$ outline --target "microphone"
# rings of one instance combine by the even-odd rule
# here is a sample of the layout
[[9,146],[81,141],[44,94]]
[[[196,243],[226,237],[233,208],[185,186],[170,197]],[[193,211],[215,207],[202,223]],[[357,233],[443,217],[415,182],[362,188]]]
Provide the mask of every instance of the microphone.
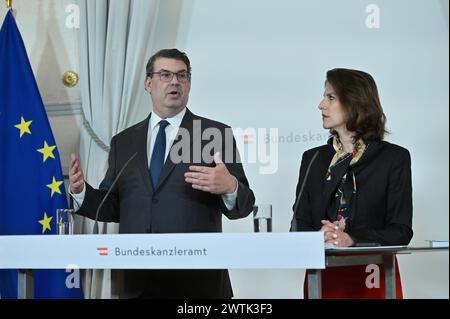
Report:
[[120,177],[124,170],[128,165],[136,156],[139,153],[137,152],[133,154],[123,166],[122,168],[117,175],[115,179],[109,188],[106,194],[99,205],[97,209],[96,214],[95,221],[93,229],[93,234],[97,235],[99,234],[99,230],[98,221],[99,213],[104,203]]
[[316,151],[316,152],[314,155],[307,168],[303,182],[295,203],[293,213],[293,217],[291,223],[291,230],[289,231],[297,231],[297,229],[295,219],[295,215],[299,205],[300,201],[300,199],[304,190],[304,189],[310,170],[313,163],[317,157],[319,153],[319,151]]

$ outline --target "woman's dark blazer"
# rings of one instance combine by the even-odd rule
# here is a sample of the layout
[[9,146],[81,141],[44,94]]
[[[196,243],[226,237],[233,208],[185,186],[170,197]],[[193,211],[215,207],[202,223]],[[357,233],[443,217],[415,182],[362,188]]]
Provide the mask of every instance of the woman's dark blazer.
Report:
[[[351,168],[355,175],[356,183],[356,191],[348,208],[349,217],[346,231],[356,243],[376,242],[382,245],[408,245],[413,235],[412,226],[412,203],[411,160],[409,151],[399,146],[383,141],[373,141],[368,144],[367,149],[359,161]],[[327,208],[335,196],[336,190],[340,180],[339,174],[334,174],[330,181],[326,181],[326,173],[335,152],[330,139],[327,145],[308,150],[303,154],[296,194],[297,199],[306,174],[307,168],[315,154],[318,154],[311,166],[307,177],[305,186],[294,215],[292,230],[303,231],[318,231],[322,228],[321,220],[335,221],[337,213],[327,213]]]

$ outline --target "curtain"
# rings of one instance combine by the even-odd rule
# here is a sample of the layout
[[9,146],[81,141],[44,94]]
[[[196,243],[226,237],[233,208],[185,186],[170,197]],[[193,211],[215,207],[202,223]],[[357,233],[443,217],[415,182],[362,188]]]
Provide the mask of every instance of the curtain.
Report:
[[[80,159],[85,175],[86,182],[97,188],[106,173],[109,144],[112,137],[121,131],[145,118],[151,110],[150,98],[144,89],[145,66],[154,48],[152,48],[160,2],[159,0],[80,0],[80,81],[84,124],[81,130]],[[95,299],[107,299],[116,297],[116,292],[111,290],[118,284],[111,280],[111,270],[86,270],[83,275],[85,297]],[[92,234],[93,221],[81,217],[76,227],[78,233]],[[118,224],[100,224],[100,234],[117,234]]]

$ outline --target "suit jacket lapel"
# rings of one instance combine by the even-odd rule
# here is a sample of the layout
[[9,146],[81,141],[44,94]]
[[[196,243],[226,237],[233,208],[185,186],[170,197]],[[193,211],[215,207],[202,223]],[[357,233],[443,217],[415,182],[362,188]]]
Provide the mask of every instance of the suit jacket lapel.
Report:
[[[163,167],[163,170],[157,186],[155,191],[159,189],[160,187],[168,177],[173,170],[176,164],[172,160],[169,151],[169,154]],[[184,128],[185,129],[189,132],[190,140],[190,147],[192,151],[192,146],[193,118],[193,114],[187,109],[184,117],[180,125],[180,128]],[[183,135],[178,135],[176,139],[174,141],[171,146],[171,149],[177,143],[181,140],[182,136]]]
[[141,125],[136,126],[136,138],[132,140],[135,149],[137,150],[138,154],[137,158],[140,174],[144,179],[146,187],[151,194],[153,193],[153,189],[151,183],[149,170],[148,165],[147,137],[149,130],[148,131],[151,114],[145,121],[141,122]]

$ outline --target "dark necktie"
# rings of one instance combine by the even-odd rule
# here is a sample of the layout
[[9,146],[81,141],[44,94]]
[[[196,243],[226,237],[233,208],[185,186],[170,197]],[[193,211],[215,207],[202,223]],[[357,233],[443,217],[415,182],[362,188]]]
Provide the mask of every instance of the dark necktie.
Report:
[[159,130],[155,142],[151,158],[150,168],[150,172],[153,189],[156,189],[161,173],[165,161],[166,143],[166,139],[165,128],[170,124],[164,120],[159,122]]

